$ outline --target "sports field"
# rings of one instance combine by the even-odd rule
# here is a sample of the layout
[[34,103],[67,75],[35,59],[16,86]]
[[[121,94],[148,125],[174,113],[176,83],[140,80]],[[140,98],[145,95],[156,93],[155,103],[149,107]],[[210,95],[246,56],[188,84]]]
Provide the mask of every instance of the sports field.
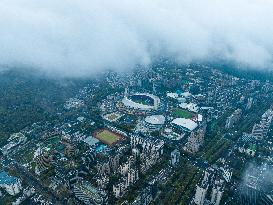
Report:
[[180,117],[188,119],[192,118],[194,115],[190,112],[186,110],[178,108],[177,108],[173,110],[173,114],[178,117]]
[[145,95],[132,95],[127,97],[129,98],[129,99],[137,103],[145,105],[153,106],[154,104],[154,99],[149,96]]
[[112,145],[116,143],[123,138],[118,134],[109,130],[105,129],[101,129],[103,130],[96,131],[94,134],[94,138],[95,137],[101,141],[102,142],[108,145]]

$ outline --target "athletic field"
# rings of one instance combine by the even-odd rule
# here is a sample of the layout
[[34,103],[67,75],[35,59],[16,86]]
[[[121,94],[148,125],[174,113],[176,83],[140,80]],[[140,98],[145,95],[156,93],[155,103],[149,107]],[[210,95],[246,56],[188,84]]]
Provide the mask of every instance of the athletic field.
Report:
[[105,144],[110,145],[110,146],[114,144],[115,144],[122,139],[122,136],[116,133],[106,129],[102,129],[100,130],[99,130],[94,133],[94,137],[95,137],[99,140]]
[[190,112],[186,110],[178,108],[177,108],[173,110],[173,114],[178,117],[186,118],[187,119],[191,119],[194,115]]

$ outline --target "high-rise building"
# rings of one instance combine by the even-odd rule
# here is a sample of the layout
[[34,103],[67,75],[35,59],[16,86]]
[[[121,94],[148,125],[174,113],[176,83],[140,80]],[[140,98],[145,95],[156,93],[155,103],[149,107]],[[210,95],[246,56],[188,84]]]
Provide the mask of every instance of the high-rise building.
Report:
[[204,203],[205,197],[208,189],[208,185],[204,186],[197,186],[195,195],[194,199],[194,203],[197,205],[203,205]]
[[109,158],[109,162],[111,171],[115,173],[117,170],[118,170],[120,157],[118,153],[117,155],[111,156]]
[[215,181],[212,189],[211,198],[211,203],[214,205],[219,205],[223,194],[224,192],[224,185],[223,187],[224,180],[220,179],[216,180]]
[[246,109],[249,110],[252,106],[253,102],[253,98],[251,97],[249,98],[248,98],[246,106]]
[[258,140],[262,140],[267,134],[270,126],[272,122],[273,114],[273,113],[272,109],[268,109],[262,116],[262,118],[260,122],[260,123],[254,125],[251,134]]
[[203,180],[198,184],[196,188],[196,192],[194,198],[194,200],[193,200],[196,205],[203,205],[205,200],[206,194],[208,190],[209,186],[209,181],[210,173],[206,171],[205,171]]
[[234,126],[235,123],[238,122],[238,121],[240,118],[242,114],[242,110],[240,109],[238,109],[234,111],[232,115],[227,118],[225,126],[226,129],[229,129]]
[[196,153],[202,145],[204,142],[204,138],[206,130],[206,125],[202,125],[198,130],[191,133],[189,137],[187,142],[184,147],[184,150],[191,153]]
[[36,162],[35,173],[39,174],[43,172],[49,168],[52,164],[53,160],[53,156],[52,156],[47,153],[46,153],[42,155],[41,154],[38,158],[37,156]]
[[[209,168],[204,172],[204,176],[202,180],[197,184],[196,191],[195,195],[193,199],[193,203],[196,205],[202,205],[206,204],[215,205],[219,205],[221,201],[224,192],[224,188],[227,181],[229,181],[224,178],[223,174],[223,170],[220,168]],[[207,193],[210,193],[210,199],[207,198],[209,194]]]
[[174,166],[178,164],[179,162],[180,156],[180,152],[176,149],[172,151],[171,154],[171,160],[170,161],[172,166]]
[[74,186],[74,187],[73,191],[76,197],[77,198],[82,202],[87,205],[102,205],[107,204],[108,198],[107,199],[107,194],[103,191],[99,190],[94,187],[87,181],[83,181],[78,183]]

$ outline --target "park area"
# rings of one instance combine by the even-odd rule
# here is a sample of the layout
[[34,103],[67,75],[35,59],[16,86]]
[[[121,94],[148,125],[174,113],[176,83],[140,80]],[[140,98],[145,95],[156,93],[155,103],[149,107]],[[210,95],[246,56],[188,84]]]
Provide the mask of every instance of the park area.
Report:
[[114,132],[107,129],[101,129],[99,130],[94,132],[94,137],[101,141],[101,142],[110,146],[115,144],[119,142],[119,141],[123,139],[123,137],[119,134]]
[[174,116],[183,118],[190,119],[194,117],[194,114],[184,109],[176,108],[173,110],[173,114]]

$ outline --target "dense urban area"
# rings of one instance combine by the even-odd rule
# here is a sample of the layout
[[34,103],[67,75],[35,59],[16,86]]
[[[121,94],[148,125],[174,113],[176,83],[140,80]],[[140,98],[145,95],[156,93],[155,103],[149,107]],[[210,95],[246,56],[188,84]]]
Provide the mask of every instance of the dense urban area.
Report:
[[230,205],[273,204],[273,131],[271,126],[273,115],[273,84],[269,81],[234,74],[225,70],[199,64],[183,66],[164,61],[148,68],[136,68],[133,72],[119,73],[109,71],[90,79],[84,79],[73,82],[68,79],[60,82],[41,79],[27,80],[23,73],[17,74],[10,71],[1,73],[0,91],[3,95],[0,100],[0,144],[1,148],[0,165],[0,204],[24,205],[35,204],[87,204],[98,205],[102,204],[139,205],[177,204],[186,205]]

